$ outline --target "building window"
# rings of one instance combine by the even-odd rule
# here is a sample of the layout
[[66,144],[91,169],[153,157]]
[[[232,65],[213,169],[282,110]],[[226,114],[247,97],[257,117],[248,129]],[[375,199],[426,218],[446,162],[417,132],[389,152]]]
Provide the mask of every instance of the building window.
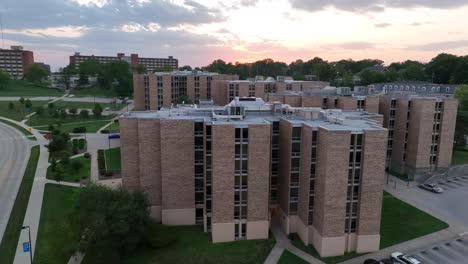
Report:
[[348,180],[348,184],[347,199],[345,217],[345,233],[355,233],[357,230],[358,215],[358,211],[360,199],[361,176],[362,166],[362,159],[361,161],[362,153],[362,144],[363,134],[351,134],[350,147],[350,154]]
[[246,239],[246,230],[244,226],[247,220],[248,189],[248,128],[235,128],[235,160],[234,183],[234,208],[235,230],[236,228],[235,239],[237,240]]

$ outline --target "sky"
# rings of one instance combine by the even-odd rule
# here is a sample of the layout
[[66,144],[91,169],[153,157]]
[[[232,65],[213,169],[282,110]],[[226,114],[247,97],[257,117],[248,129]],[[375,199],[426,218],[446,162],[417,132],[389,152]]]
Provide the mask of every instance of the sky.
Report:
[[3,29],[3,40],[0,47],[7,48],[11,45],[22,45],[25,49],[34,51],[35,61],[49,63],[54,71],[68,64],[69,58],[75,51],[85,55],[115,55],[120,52],[128,54],[137,53],[141,57],[162,57],[173,56],[179,59],[179,65],[204,66],[218,58],[229,62],[248,62],[269,58],[289,63],[297,59],[308,60],[317,56],[327,60],[376,58],[388,63],[410,59],[425,62],[442,52],[468,56],[468,0],[269,0],[170,0],[0,0],[0,12]]

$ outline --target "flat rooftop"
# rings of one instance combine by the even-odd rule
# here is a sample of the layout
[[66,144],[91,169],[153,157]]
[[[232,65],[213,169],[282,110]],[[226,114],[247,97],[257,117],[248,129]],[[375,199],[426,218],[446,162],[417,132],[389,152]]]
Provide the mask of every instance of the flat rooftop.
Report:
[[[201,121],[215,125],[222,125],[229,124],[237,126],[246,126],[252,124],[264,124],[282,120],[289,122],[294,126],[299,126],[306,125],[312,127],[320,127],[329,130],[351,131],[374,130],[384,130],[382,126],[370,118],[381,118],[383,115],[375,114],[371,114],[364,111],[323,110],[319,108],[296,107],[292,107],[278,103],[264,103],[262,99],[257,98],[249,101],[240,101],[237,97],[229,104],[225,106],[209,106],[187,105],[170,108],[163,108],[158,111],[135,111],[129,112],[121,116],[121,118],[177,120],[188,120]],[[230,115],[229,112],[232,107],[244,108],[244,112],[240,115]]]

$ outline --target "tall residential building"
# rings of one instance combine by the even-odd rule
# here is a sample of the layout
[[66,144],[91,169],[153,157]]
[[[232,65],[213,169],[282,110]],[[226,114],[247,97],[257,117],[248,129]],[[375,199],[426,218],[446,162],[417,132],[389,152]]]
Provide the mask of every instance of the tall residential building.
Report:
[[351,94],[350,92],[343,92],[344,87],[335,88],[327,87],[327,88],[315,91],[299,92],[290,91],[273,93],[266,94],[267,102],[279,102],[290,105],[294,107],[316,107],[324,109],[339,109],[349,111],[353,110],[358,111],[366,111],[370,113],[379,113],[379,96],[369,96],[362,93]]
[[157,111],[130,112],[120,117],[121,135],[122,182],[126,188],[143,190],[149,194],[151,205],[151,214],[159,222],[170,225],[203,225],[205,231],[209,233],[213,242],[267,238],[271,216],[279,217],[283,228],[288,233],[297,233],[305,244],[312,244],[322,256],[333,256],[352,251],[367,252],[379,250],[381,201],[383,192],[385,157],[388,131],[380,126],[381,115],[355,111],[325,110],[314,108],[298,108],[278,103],[272,104],[265,103],[259,98],[236,98],[226,106],[178,106]]
[[80,64],[85,61],[90,60],[95,60],[101,63],[107,63],[115,61],[127,61],[133,69],[139,65],[145,66],[147,71],[150,72],[167,67],[172,70],[178,70],[178,59],[172,57],[171,55],[167,58],[142,58],[137,55],[139,54],[132,54],[126,57],[124,53],[118,53],[117,56],[104,56],[86,55],[82,55],[78,52],[75,52],[75,54],[71,56],[69,61],[70,65],[75,65],[75,68],[78,69]]
[[208,100],[212,99],[213,87],[213,82],[217,80],[234,80],[238,79],[238,75],[229,75],[198,71],[176,71],[172,72],[157,72],[150,74],[133,74],[134,100],[135,110],[157,110],[163,107],[169,107],[176,104],[179,96],[188,96],[193,102],[198,104],[202,100]]
[[22,79],[27,70],[30,66],[34,64],[34,55],[32,51],[24,50],[22,46],[11,46],[11,49],[0,49],[0,69],[4,71],[9,74],[12,79]]
[[236,97],[254,97],[261,98],[266,101],[268,98],[268,94],[274,93],[318,91],[330,85],[328,82],[314,81],[296,81],[289,77],[282,76],[278,76],[276,80],[270,77],[264,79],[260,76],[254,78],[250,78],[247,80],[220,80],[213,83],[213,95],[212,97],[215,104],[224,105],[232,101]]
[[408,175],[410,179],[413,179],[431,172],[445,170],[450,166],[451,161],[455,128],[458,103],[457,99],[442,96],[436,97],[427,97],[414,95],[408,96],[396,95],[380,96],[380,112],[384,117],[384,126],[388,128],[388,144],[386,160],[388,170],[404,175]]

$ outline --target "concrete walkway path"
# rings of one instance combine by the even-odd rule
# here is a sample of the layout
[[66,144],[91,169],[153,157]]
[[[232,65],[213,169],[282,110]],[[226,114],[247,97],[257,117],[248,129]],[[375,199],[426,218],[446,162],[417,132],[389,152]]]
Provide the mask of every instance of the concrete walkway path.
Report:
[[274,247],[268,256],[264,263],[267,264],[274,264],[278,262],[284,250],[288,250],[293,254],[301,258],[309,263],[316,264],[325,264],[321,261],[294,246],[290,241],[287,236],[283,231],[277,219],[272,219],[271,226],[271,230],[276,239],[276,243]]
[[[29,226],[31,233],[31,250],[34,257],[36,244],[43,198],[47,170],[49,163],[48,161],[49,155],[48,149],[44,146],[49,143],[38,131],[33,129],[31,132],[36,138],[40,146],[40,153],[33,184],[29,200],[27,209],[23,223],[23,226]],[[23,252],[23,242],[28,242],[28,230],[26,229],[21,231],[14,261],[14,264],[21,264],[30,263],[29,254]],[[27,128],[29,127],[19,122],[14,122],[23,127]]]

